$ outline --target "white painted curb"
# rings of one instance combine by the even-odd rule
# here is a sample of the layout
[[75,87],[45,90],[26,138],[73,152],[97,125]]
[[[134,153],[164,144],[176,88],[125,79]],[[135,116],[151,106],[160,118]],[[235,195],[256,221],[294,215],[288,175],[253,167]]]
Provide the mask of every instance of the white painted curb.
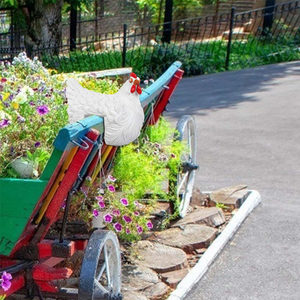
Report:
[[214,260],[222,250],[227,243],[233,236],[242,223],[251,212],[261,201],[261,197],[259,193],[255,190],[251,190],[251,194],[247,198],[238,211],[232,218],[220,235],[218,236],[205,252],[201,258],[195,266],[184,278],[178,285],[176,289],[170,295],[167,300],[182,300],[196,283],[201,279],[208,269]]

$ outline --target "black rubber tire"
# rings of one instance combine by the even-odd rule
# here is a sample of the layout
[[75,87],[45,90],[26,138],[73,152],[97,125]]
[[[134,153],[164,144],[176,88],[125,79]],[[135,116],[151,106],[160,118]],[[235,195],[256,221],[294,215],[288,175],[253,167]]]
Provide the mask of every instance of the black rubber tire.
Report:
[[78,294],[78,300],[111,299],[122,300],[121,291],[121,259],[119,243],[116,235],[111,231],[97,230],[93,232],[90,238],[84,254],[80,276]]

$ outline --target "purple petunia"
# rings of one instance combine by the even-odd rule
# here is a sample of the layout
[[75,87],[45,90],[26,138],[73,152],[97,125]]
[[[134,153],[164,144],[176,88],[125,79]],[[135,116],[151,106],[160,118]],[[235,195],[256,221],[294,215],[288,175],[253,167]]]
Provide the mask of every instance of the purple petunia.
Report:
[[105,207],[105,203],[103,201],[99,201],[98,204],[101,209]]
[[124,221],[129,224],[129,223],[133,222],[132,221],[131,217],[124,215],[123,218]]
[[120,210],[116,209],[115,208],[112,212],[113,215],[116,216],[120,216],[121,215]]
[[11,122],[7,119],[3,119],[5,120],[0,121],[0,128],[2,128],[7,127],[10,123]]
[[120,223],[116,223],[113,225],[116,231],[116,232],[120,232],[122,229],[122,225]]
[[40,146],[42,144],[40,142],[36,142],[34,146],[36,148]]
[[93,215],[96,219],[99,215],[99,211],[96,209],[94,209],[93,211]]
[[108,223],[111,223],[113,219],[113,217],[109,214],[107,214],[103,216],[104,221]]
[[42,106],[38,106],[36,109],[39,115],[42,115],[40,116],[47,114],[49,112],[49,108],[45,105],[40,105]]
[[4,271],[1,277],[0,281],[0,285],[3,289],[5,291],[9,290],[10,286],[11,288],[11,284],[10,280],[12,279],[12,275],[11,274]]
[[131,230],[130,232],[130,229],[126,228],[126,231],[125,229],[126,234],[130,234]]
[[151,221],[148,221],[146,224],[147,227],[150,231],[153,227],[153,225]]
[[135,216],[139,216],[139,212],[135,211],[134,214]]
[[125,198],[121,198],[120,201],[124,206],[128,206],[129,204],[128,200]]
[[108,190],[111,192],[115,192],[115,187],[112,185],[108,185]]
[[139,225],[136,226],[138,234],[142,234],[143,230],[143,228]]
[[17,121],[20,123],[23,123],[27,120],[25,118],[20,115],[17,117]]
[[63,204],[62,202],[61,208],[65,208],[66,206],[66,199],[64,199]]

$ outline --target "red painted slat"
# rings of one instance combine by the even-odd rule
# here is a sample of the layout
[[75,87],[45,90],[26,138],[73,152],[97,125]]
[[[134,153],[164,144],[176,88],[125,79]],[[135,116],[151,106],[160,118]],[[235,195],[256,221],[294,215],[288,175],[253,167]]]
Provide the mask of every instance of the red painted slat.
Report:
[[[43,219],[40,229],[43,232],[39,232],[39,240],[33,242],[38,242],[43,239],[50,227],[53,223],[60,209],[63,202],[67,197],[68,193],[71,189],[78,177],[79,172],[92,149],[93,144],[86,140],[86,142],[90,147],[87,149],[80,148],[77,152],[62,181],[51,202],[48,207]],[[92,129],[87,133],[87,137],[92,141],[96,141],[99,135],[99,132]]]
[[154,110],[154,115],[151,119],[150,121],[150,125],[154,125],[162,114],[165,108],[177,85],[182,78],[184,71],[180,69],[178,69],[175,74],[172,78],[168,86],[169,88],[170,89],[166,89],[162,95],[161,99],[158,102]]

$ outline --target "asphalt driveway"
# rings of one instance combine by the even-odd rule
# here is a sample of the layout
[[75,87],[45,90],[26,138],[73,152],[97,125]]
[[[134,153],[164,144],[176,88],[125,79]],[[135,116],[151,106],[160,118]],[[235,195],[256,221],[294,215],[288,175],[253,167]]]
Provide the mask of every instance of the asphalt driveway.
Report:
[[250,189],[256,190],[261,194],[262,204],[249,216],[233,239],[216,260],[204,277],[187,296],[185,300],[217,300],[221,299],[232,300],[300,300],[300,119],[300,61],[236,71],[188,78],[181,80],[174,94],[166,116],[174,123],[182,114],[193,114],[196,120],[198,139],[197,157],[200,168],[194,185],[204,192],[239,184],[247,184]]

